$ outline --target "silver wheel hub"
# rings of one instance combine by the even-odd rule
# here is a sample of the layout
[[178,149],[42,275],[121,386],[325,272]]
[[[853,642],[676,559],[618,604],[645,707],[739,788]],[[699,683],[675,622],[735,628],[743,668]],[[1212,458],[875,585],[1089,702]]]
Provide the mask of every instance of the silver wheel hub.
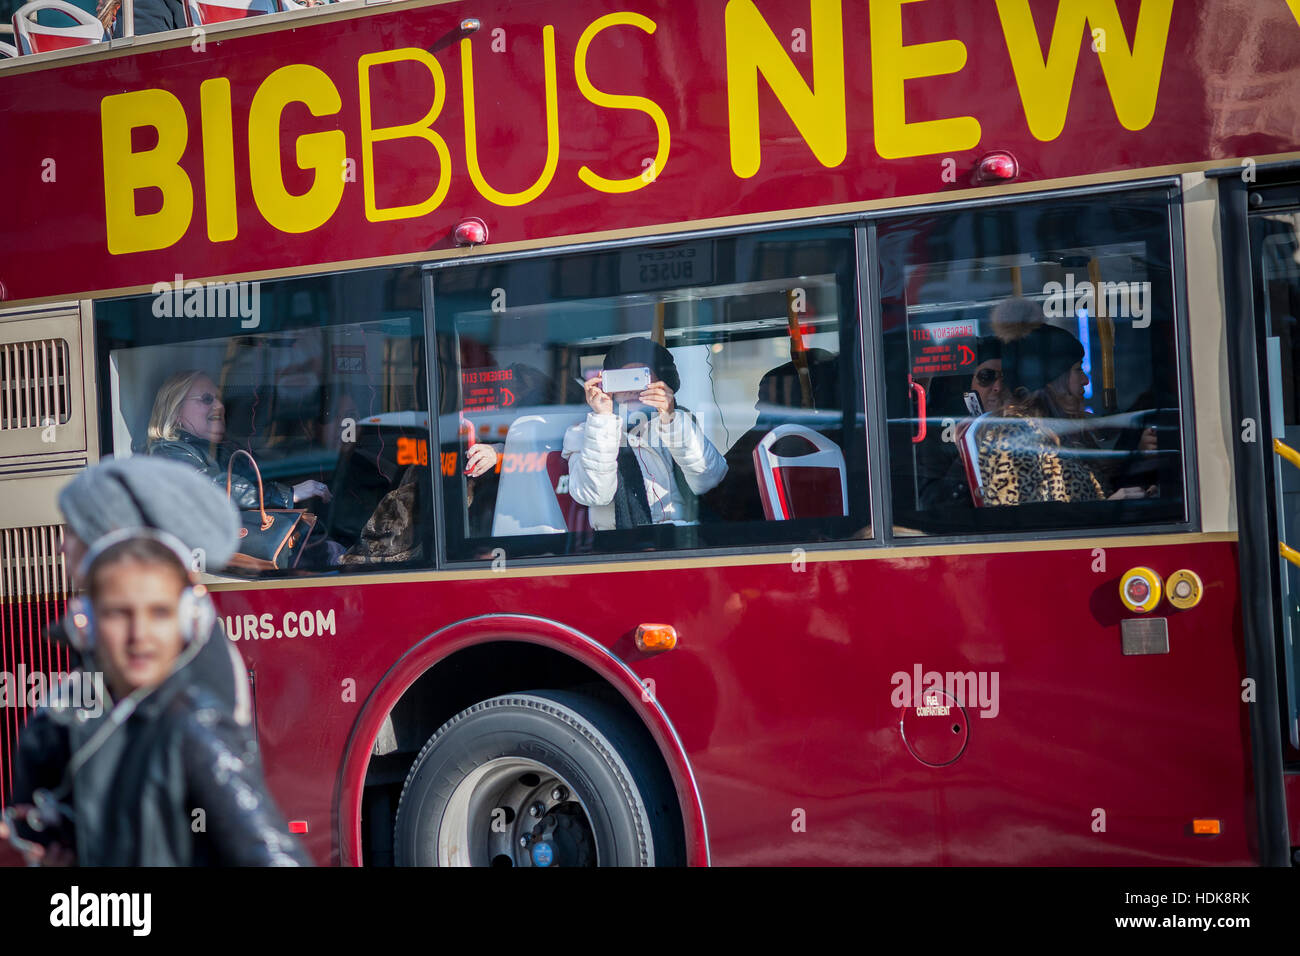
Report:
[[599,852],[586,808],[568,783],[552,769],[533,759],[501,756],[473,769],[455,788],[445,810],[437,834],[438,866],[592,866],[598,863]]

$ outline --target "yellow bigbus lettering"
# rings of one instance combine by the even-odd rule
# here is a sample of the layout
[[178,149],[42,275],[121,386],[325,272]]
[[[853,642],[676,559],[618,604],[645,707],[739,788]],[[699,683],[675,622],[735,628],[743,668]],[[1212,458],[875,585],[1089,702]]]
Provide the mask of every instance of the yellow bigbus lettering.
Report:
[[1150,124],[1154,114],[1174,0],[1147,0],[1141,4],[1131,51],[1114,0],[1060,0],[1046,59],[1042,58],[1040,42],[1028,0],[997,0],[998,12],[1028,125],[1033,135],[1041,141],[1052,141],[1063,132],[1080,50],[1079,37],[1087,22],[1089,37],[1099,30],[1089,48],[1095,48],[1118,120],[1127,130],[1140,130]]
[[[106,214],[107,249],[113,255],[163,249],[175,244],[187,232],[192,218],[194,197],[191,180],[179,164],[188,140],[188,125],[183,107],[178,98],[166,90],[148,89],[107,96],[101,102],[101,126]],[[157,212],[136,215],[136,191],[154,187],[162,192],[162,206]],[[131,145],[132,130],[143,127],[154,127],[159,139],[154,149],[133,153]]]
[[289,193],[283,181],[280,142],[280,121],[284,108],[291,102],[303,102],[314,117],[338,114],[342,105],[338,90],[327,75],[316,67],[304,64],[292,64],[276,70],[263,81],[254,95],[249,111],[249,154],[252,191],[257,206],[268,223],[285,233],[305,233],[327,222],[340,204],[344,185],[341,173],[346,150],[345,134],[337,129],[300,135],[296,141],[296,162],[303,170],[314,170],[313,184],[302,196]]
[[981,126],[973,116],[962,116],[908,123],[906,119],[905,80],[956,73],[964,67],[967,57],[966,45],[955,39],[904,46],[902,34],[902,5],[925,0],[873,0],[870,6],[873,118],[876,151],[882,158],[892,159],[966,150],[978,145],[981,137]]
[[[421,48],[404,48],[363,55],[358,62],[365,211],[368,221],[375,222],[414,218],[425,215],[439,207],[449,191],[451,162],[449,149],[444,139],[431,128],[444,106],[446,94],[445,76],[439,63],[431,54]],[[421,138],[432,145],[439,159],[439,178],[433,191],[423,202],[380,209],[377,205],[375,192],[374,143],[405,138]],[[416,122],[397,126],[372,128],[370,70],[372,66],[401,61],[421,62],[429,71],[434,81],[433,101],[425,115]]]
[[654,123],[657,135],[657,149],[652,165],[637,176],[620,180],[612,180],[598,175],[585,165],[580,168],[578,175],[583,182],[594,189],[608,193],[627,193],[638,189],[656,180],[666,164],[670,145],[670,133],[666,115],[657,103],[645,97],[606,93],[595,88],[588,76],[586,63],[589,46],[597,34],[610,27],[621,25],[634,26],[652,35],[658,26],[647,17],[634,13],[613,13],[598,18],[585,29],[576,48],[574,69],[580,92],[592,103],[606,108],[638,110],[649,115]]
[[205,80],[200,87],[205,202],[208,238],[213,242],[233,240],[237,234],[237,208],[235,192],[233,133],[230,80],[223,78]]
[[814,43],[813,90],[808,87],[782,45],[751,0],[730,0],[725,11],[725,38],[731,162],[737,177],[750,178],[758,172],[761,160],[757,74],[761,73],[819,162],[829,169],[845,161],[847,150],[843,32],[840,0],[811,0],[811,37]]
[[556,67],[554,27],[546,24],[543,30],[547,142],[547,155],[542,173],[532,186],[520,192],[510,193],[498,191],[486,182],[480,167],[478,156],[471,41],[468,37],[461,41],[466,160],[470,177],[480,194],[495,204],[503,206],[520,206],[532,201],[549,185],[556,171],[559,155],[557,72]]

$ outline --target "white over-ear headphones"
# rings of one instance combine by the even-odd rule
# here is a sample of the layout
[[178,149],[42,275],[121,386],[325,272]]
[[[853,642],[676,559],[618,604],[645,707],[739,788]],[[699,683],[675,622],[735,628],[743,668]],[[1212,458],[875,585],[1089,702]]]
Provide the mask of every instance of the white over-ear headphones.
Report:
[[[154,541],[165,547],[177,560],[188,581],[191,553],[175,535],[156,529],[139,527],[115,530],[97,539],[89,549],[78,570],[78,579],[83,582],[89,582],[94,565],[111,548],[126,541],[142,539]],[[204,585],[187,583],[180,596],[178,615],[183,643],[187,645],[208,632],[215,622],[215,609]],[[69,602],[68,611],[72,641],[81,652],[93,652],[95,644],[95,626],[91,602],[86,597],[76,597]]]

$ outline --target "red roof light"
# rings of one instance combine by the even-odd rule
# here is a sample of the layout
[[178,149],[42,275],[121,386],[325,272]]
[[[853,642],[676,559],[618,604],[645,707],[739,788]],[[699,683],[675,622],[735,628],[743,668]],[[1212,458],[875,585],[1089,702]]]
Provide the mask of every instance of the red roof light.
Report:
[[1011,153],[997,152],[984,156],[979,162],[975,175],[975,180],[980,183],[994,183],[1014,180],[1019,175],[1019,164]]
[[479,245],[487,242],[488,234],[488,227],[484,221],[476,217],[470,217],[461,221],[456,227],[454,233],[455,240],[458,245]]

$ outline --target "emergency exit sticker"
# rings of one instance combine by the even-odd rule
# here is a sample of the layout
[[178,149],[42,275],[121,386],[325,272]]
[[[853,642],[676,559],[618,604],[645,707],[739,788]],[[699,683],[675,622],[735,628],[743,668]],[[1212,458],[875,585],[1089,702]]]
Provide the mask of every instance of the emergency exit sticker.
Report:
[[919,377],[950,374],[968,370],[973,371],[976,365],[976,330],[973,322],[951,322],[911,326],[909,330],[910,354],[912,358],[912,376]]
[[516,398],[513,389],[513,370],[508,368],[485,368],[462,371],[462,384],[463,410],[467,412],[481,412],[507,408],[515,404]]

